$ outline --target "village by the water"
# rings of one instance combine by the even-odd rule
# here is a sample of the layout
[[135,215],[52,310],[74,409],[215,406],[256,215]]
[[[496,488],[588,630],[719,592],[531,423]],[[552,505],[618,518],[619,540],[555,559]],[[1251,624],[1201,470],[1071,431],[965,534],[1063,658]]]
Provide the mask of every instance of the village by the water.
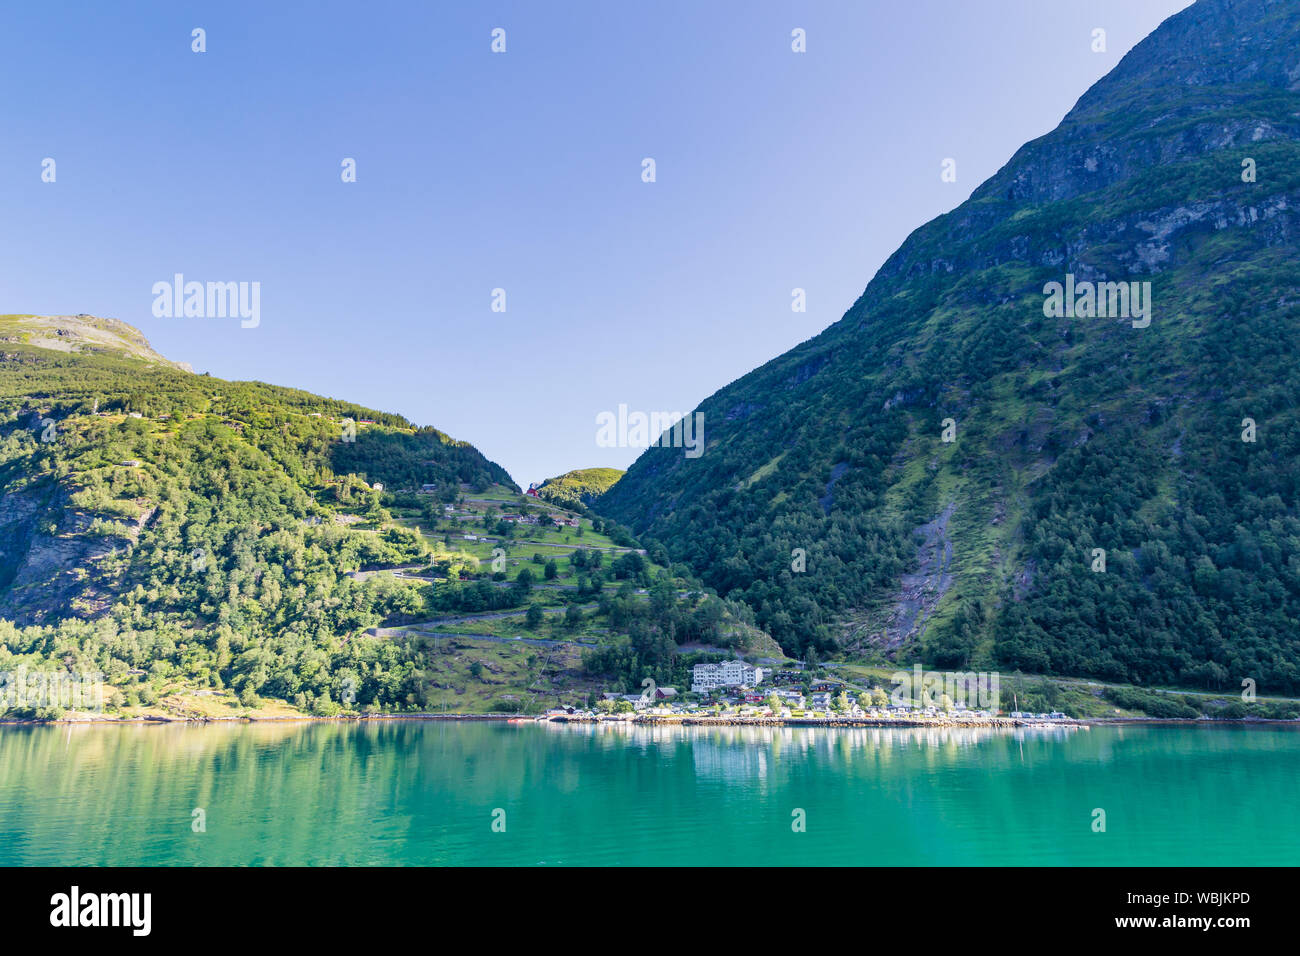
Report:
[[[412,568],[394,569],[399,577],[438,586],[458,577],[463,585],[492,576],[480,585],[521,592],[502,609],[462,609],[399,627],[375,629],[380,635],[418,634],[429,641],[436,661],[447,661],[447,654],[487,653],[493,642],[545,652],[538,674],[561,648],[590,648],[608,639],[606,602],[620,596],[632,606],[645,604],[653,581],[648,553],[592,517],[539,499],[534,485],[521,495],[497,488],[482,494],[458,488],[453,501],[432,507],[398,499],[390,503],[396,519],[432,541],[436,552],[428,578]],[[1021,710],[1013,692],[1003,702],[997,674],[924,672],[919,666],[892,674],[835,674],[836,664],[805,662],[782,656],[733,652],[733,659],[701,660],[689,668],[689,683],[671,687],[645,676],[638,687],[589,685],[570,702],[528,714],[500,712],[501,700],[486,701],[482,711],[464,699],[439,714],[437,703],[426,716],[505,719],[515,723],[554,722],[621,722],[665,724],[946,725],[1010,726],[1078,724],[1069,714]],[[416,493],[424,500],[441,489],[427,485]],[[528,631],[526,602],[538,603]],[[522,704],[543,681],[529,682]],[[673,590],[679,598],[691,598],[692,592]]]
[[605,693],[594,709],[555,707],[534,718],[513,718],[513,722],[627,721],[650,723],[714,724],[793,724],[861,726],[889,724],[911,726],[938,725],[1054,725],[1079,723],[1062,712],[1002,711],[998,706],[998,675],[901,671],[893,675],[892,688],[861,689],[833,679],[815,679],[802,669],[769,669],[739,659],[695,664],[689,690],[657,685],[648,678],[640,694]]

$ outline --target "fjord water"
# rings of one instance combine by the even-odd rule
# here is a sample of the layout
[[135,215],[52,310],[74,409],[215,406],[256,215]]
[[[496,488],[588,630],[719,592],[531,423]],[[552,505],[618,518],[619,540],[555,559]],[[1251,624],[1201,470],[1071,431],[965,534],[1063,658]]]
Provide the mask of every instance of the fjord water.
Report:
[[[0,727],[0,865],[323,865],[838,864],[1300,865],[1300,823],[1294,809],[1300,786],[1300,727],[1150,725],[1037,730],[937,729],[708,728],[389,721],[358,723]],[[1093,830],[1094,809],[1105,810],[1106,832]],[[792,830],[796,809],[805,812],[806,832]],[[195,809],[202,809],[205,832],[194,832]]]

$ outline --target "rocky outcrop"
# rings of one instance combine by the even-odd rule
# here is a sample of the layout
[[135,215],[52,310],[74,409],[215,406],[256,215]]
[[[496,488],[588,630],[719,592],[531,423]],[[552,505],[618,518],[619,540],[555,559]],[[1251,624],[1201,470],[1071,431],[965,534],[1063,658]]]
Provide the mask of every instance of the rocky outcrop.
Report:
[[0,541],[3,545],[3,560],[0,566],[0,617],[22,624],[40,624],[70,615],[95,617],[107,610],[112,596],[112,575],[100,567],[104,559],[132,547],[152,512],[148,510],[133,522],[119,522],[127,531],[121,535],[106,535],[94,527],[96,516],[71,508],[64,490],[38,486],[5,493],[0,502]]

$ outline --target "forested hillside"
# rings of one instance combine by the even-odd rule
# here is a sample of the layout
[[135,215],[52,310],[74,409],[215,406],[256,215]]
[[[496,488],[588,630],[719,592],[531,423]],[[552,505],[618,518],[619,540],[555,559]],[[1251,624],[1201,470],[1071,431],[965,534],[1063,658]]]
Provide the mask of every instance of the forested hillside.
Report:
[[[1300,366],[1300,72],[1300,5],[1262,0],[1203,0],[1167,21],[1086,94],[1055,131],[1025,146],[964,204],[913,232],[836,325],[706,399],[707,450],[696,460],[668,448],[649,448],[595,507],[688,564],[722,595],[749,603],[763,626],[793,654],[844,648],[872,657],[1225,689],[1249,678],[1274,692],[1300,693]],[[1123,283],[1133,297],[1124,310],[1116,288],[1066,311],[1052,306],[1049,283]]]
[[392,489],[428,486],[447,499],[495,484],[515,488],[504,471],[467,444],[396,416],[291,389],[192,374],[156,355],[131,327],[89,317],[2,316],[0,325],[0,672],[25,664],[107,674],[111,684],[140,674],[141,694],[149,694],[145,678],[181,674],[201,686],[232,687],[248,702],[260,695],[301,703],[335,699],[349,681],[358,701],[384,707],[422,704],[418,655],[402,642],[366,638],[358,630],[422,610],[424,601],[413,588],[387,579],[356,581],[343,573],[370,565],[425,560],[429,548],[416,532],[387,524],[375,482]]

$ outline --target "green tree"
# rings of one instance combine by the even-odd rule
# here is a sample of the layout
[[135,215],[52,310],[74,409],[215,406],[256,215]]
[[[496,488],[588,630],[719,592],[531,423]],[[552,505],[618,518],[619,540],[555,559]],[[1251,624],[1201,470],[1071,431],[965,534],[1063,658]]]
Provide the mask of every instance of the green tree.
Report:
[[542,625],[544,618],[544,613],[541,607],[535,603],[529,605],[525,618],[527,627],[531,630],[535,630]]

